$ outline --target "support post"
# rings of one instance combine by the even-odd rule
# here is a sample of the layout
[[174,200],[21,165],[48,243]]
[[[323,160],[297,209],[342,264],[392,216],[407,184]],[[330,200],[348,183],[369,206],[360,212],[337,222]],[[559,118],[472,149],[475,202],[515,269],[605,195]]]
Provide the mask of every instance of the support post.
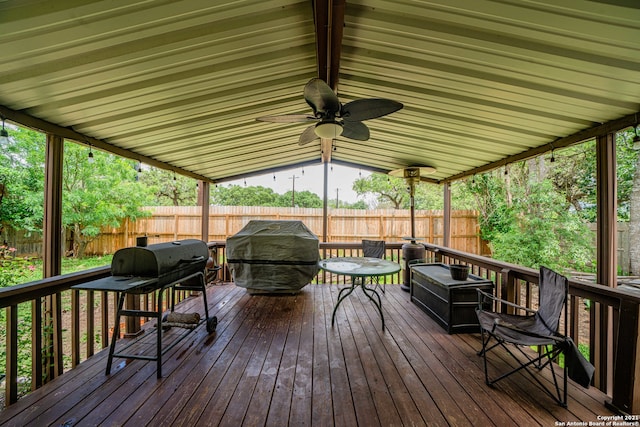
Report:
[[[596,179],[597,191],[597,242],[596,249],[597,267],[596,278],[598,284],[613,287],[617,287],[617,186],[615,133],[607,133],[596,137],[596,150],[597,174]],[[591,338],[597,343],[597,353],[590,355],[592,362],[596,368],[594,379],[595,385],[606,392],[610,392],[613,381],[613,362],[612,358],[613,338],[613,331],[612,312],[606,307],[594,303],[591,309],[592,326],[596,324],[596,328],[592,328]]]
[[[43,239],[43,274],[44,278],[56,276],[61,274],[61,265],[63,241],[62,236],[62,178],[64,141],[62,137],[47,133],[45,159],[45,189]],[[63,373],[62,348],[62,326],[61,321],[60,292],[44,298],[45,308],[44,312],[43,341],[43,372],[46,376],[46,382]]]
[[607,406],[616,411],[628,414],[638,414],[640,410],[640,364],[637,360],[640,350],[640,305],[633,301],[621,300],[619,324],[616,342],[616,355],[612,397],[611,402],[606,402]]
[[443,246],[447,247],[451,247],[451,188],[449,182],[445,182],[443,185],[444,211],[443,214],[444,219],[443,222]]
[[210,189],[210,183],[205,181],[200,181],[198,188],[199,188],[198,199],[198,205],[202,207],[201,218],[201,239],[205,242],[209,242],[209,207],[210,203],[209,199]]

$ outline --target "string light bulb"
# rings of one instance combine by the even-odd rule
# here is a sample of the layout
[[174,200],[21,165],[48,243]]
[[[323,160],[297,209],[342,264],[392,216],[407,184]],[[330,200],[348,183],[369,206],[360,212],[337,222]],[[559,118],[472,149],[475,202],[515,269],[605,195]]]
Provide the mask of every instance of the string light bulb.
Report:
[[88,162],[89,164],[94,163],[95,159],[94,158],[94,154],[93,154],[91,145],[89,145]]

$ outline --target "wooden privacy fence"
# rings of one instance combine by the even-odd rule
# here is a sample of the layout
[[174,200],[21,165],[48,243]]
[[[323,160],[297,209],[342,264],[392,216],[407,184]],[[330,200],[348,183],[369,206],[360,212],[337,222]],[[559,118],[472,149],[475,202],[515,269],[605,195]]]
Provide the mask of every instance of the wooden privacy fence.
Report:
[[[191,238],[201,238],[201,208],[196,206],[182,207],[146,207],[153,215],[133,221],[125,221],[120,228],[105,228],[100,236],[88,246],[86,253],[99,255],[111,253],[120,248],[135,245],[135,238],[141,236],[148,236],[149,244],[153,243]],[[390,242],[403,242],[402,237],[411,235],[410,210],[373,210],[331,209],[328,215],[328,242],[359,242],[363,239],[378,239]],[[323,209],[305,208],[242,207],[211,206],[209,216],[209,232],[208,241],[223,241],[236,233],[251,220],[300,220],[314,233],[321,238],[323,233]],[[451,226],[451,247],[463,251],[476,254],[489,254],[486,245],[480,238],[476,211],[452,211]],[[416,230],[416,237],[423,238],[424,242],[443,245],[443,227],[444,217],[442,211],[417,210],[415,214]]]

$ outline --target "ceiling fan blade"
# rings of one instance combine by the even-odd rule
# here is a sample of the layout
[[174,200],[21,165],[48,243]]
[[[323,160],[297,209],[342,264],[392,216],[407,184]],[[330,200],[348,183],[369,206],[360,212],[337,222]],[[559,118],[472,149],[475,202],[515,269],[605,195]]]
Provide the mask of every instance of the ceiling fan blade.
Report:
[[267,116],[257,117],[256,119],[257,121],[277,123],[297,123],[313,121],[319,120],[308,115],[303,114],[297,115],[292,114],[292,115]]
[[313,78],[305,85],[304,92],[304,97],[306,101],[311,107],[315,113],[323,113],[326,117],[326,113],[330,113],[331,118],[339,112],[341,107],[338,97],[334,92],[323,80],[317,78]]
[[387,99],[375,98],[369,99],[361,99],[350,102],[344,105],[341,113],[343,120],[351,122],[354,121],[361,121],[381,117],[399,110],[403,108],[403,104],[399,102]]
[[316,134],[315,131],[315,125],[314,125],[307,127],[300,136],[299,139],[298,144],[301,145],[305,145],[319,138]]
[[365,141],[369,139],[370,135],[370,131],[366,125],[358,121],[345,121],[343,124],[343,130],[341,136],[351,139],[356,140]]

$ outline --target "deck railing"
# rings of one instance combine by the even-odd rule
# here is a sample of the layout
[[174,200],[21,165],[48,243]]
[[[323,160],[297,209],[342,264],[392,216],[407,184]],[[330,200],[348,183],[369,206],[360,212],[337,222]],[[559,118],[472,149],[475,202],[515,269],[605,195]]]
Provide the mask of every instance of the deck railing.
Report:
[[[97,347],[104,348],[108,344],[115,317],[114,294],[71,290],[71,286],[110,275],[109,266],[85,271],[0,289],[0,314],[6,318],[6,348],[4,373],[6,383],[4,400],[7,405],[16,401],[26,390],[18,390],[18,384],[28,383],[33,390],[94,354]],[[615,409],[628,413],[639,413],[640,407],[640,364],[636,363],[639,345],[640,295],[622,290],[570,279],[569,330],[574,341],[586,347],[596,370],[594,385],[612,397],[609,403]],[[470,265],[474,274],[493,280],[499,296],[536,309],[537,297],[538,271],[426,243],[427,258],[446,263],[464,263]],[[32,360],[30,378],[20,378],[18,372],[18,342],[25,323],[30,335]],[[362,249],[359,243],[320,243],[321,258],[362,255]],[[225,242],[211,242],[211,247],[219,264],[223,267],[218,273],[217,280],[230,281],[231,277],[225,265]],[[386,259],[402,262],[402,243],[387,243]],[[314,283],[344,283],[345,278],[320,271]],[[135,302],[153,311],[156,299],[147,295]],[[29,305],[30,319],[18,318],[18,307],[21,303]],[[387,279],[389,283],[402,283],[403,271]],[[127,333],[135,333],[140,324],[131,323],[124,325]],[[188,296],[180,293],[176,302]]]
[[[596,368],[592,384],[613,398],[606,404],[619,411],[630,414],[640,412],[640,364],[635,362],[640,356],[639,324],[640,314],[640,293],[589,283],[569,278],[569,300],[567,306],[569,323],[568,328],[569,334],[575,342],[588,348],[589,359]],[[497,295],[504,299],[533,309],[537,309],[537,287],[540,273],[536,270],[434,245],[426,244],[427,253],[437,262],[450,263],[463,263],[471,266],[472,273],[495,281]],[[501,310],[509,310],[505,306]]]

